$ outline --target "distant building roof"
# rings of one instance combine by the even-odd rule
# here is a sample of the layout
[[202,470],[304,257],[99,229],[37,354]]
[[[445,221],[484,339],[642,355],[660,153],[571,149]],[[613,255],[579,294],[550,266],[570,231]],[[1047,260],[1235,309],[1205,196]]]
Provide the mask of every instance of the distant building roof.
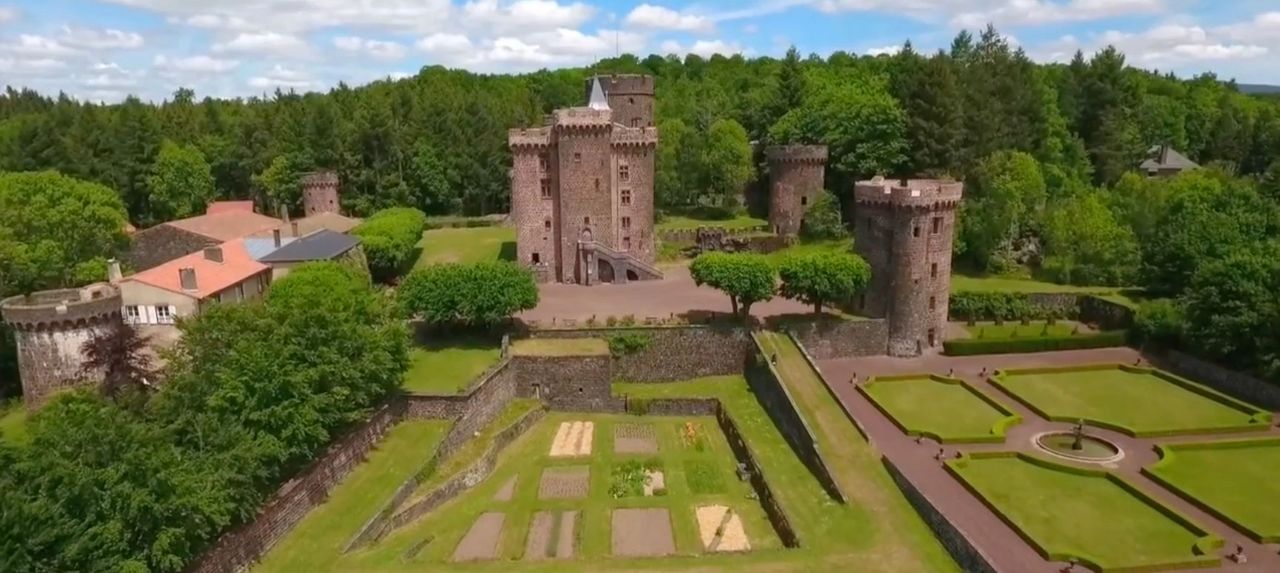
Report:
[[[125,282],[134,281],[201,299],[207,298],[270,268],[252,259],[241,238],[186,255],[150,269],[124,278]],[[180,269],[194,269],[195,288],[184,289],[180,275]],[[221,262],[209,257],[210,249],[220,249]]]
[[298,239],[294,237],[282,237],[280,240],[280,245],[276,245],[274,237],[270,238],[260,237],[247,237],[243,239],[246,251],[253,260],[258,261],[282,247]]
[[211,206],[209,214],[163,223],[193,233],[221,241],[228,241],[250,235],[257,232],[274,228],[281,224],[281,220],[250,211],[236,210],[225,210]]
[[209,203],[206,209],[206,215],[212,215],[231,212],[237,212],[242,213],[246,212],[251,213],[255,211],[253,201],[217,201]]
[[302,237],[261,258],[259,262],[268,263],[280,263],[331,260],[349,251],[359,245],[359,240],[352,236],[324,229]]
[[1140,164],[1140,169],[1146,171],[1180,171],[1196,169],[1199,165],[1168,145],[1158,145],[1150,148],[1147,153],[1147,159]]
[[[263,230],[253,233],[252,237],[273,237],[273,230],[280,230],[283,236],[293,237],[298,236],[305,236],[320,230],[328,230],[340,233],[347,233],[361,223],[361,219],[348,217],[332,212],[325,212],[291,221],[281,222],[277,228]],[[296,223],[297,227],[296,235],[293,227]]]

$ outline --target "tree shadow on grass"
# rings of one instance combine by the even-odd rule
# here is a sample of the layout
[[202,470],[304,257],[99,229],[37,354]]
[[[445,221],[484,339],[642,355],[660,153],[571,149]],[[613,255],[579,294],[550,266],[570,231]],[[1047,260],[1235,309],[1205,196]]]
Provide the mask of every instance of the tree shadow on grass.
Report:
[[517,251],[516,242],[512,241],[506,241],[501,244],[499,252],[498,259],[504,261],[516,262],[517,257]]

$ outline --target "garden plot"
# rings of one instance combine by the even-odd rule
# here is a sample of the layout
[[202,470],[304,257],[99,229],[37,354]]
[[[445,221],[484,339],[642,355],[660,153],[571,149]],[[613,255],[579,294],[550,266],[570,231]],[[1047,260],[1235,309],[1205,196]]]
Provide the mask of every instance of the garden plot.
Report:
[[676,552],[669,511],[665,508],[645,508],[643,509],[616,509],[612,511],[612,553],[616,556],[641,557],[654,557],[670,555]]
[[655,430],[653,426],[648,424],[617,424],[614,429],[614,453],[619,454],[637,454],[650,455],[658,453],[659,449]]
[[591,454],[594,431],[594,422],[586,421],[573,421],[571,422],[562,422],[559,427],[551,445],[549,454],[552,458],[587,456]]
[[590,468],[586,466],[574,466],[572,467],[553,467],[543,470],[538,490],[538,499],[570,499],[585,498],[588,493],[590,481]]
[[453,556],[453,561],[491,560],[497,557],[499,542],[506,516],[502,513],[492,512],[486,512],[476,520],[455,549]]
[[578,521],[578,511],[540,511],[535,514],[531,523],[525,551],[524,558],[533,560],[556,559],[566,559],[574,557],[576,545],[576,525]]
[[704,548],[711,552],[725,552],[746,551],[750,550],[750,543],[747,537],[740,517],[727,506],[719,505],[709,505],[696,507],[696,514],[701,540]]

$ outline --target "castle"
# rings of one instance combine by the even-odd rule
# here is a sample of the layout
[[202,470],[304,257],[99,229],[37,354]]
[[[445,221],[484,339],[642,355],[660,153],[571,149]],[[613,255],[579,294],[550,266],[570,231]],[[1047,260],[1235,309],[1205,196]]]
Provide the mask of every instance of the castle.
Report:
[[595,76],[587,81],[588,106],[555,110],[543,127],[511,129],[508,137],[513,159],[511,172],[512,218],[517,229],[517,260],[533,269],[537,280],[590,285],[662,278],[654,263],[656,255],[654,231],[654,167],[658,134],[654,122],[654,78],[640,75]]
[[825,167],[828,157],[826,145],[780,145],[767,147],[766,154],[770,176],[768,217],[772,233],[784,237],[795,237],[799,234],[807,207],[824,192]]
[[340,206],[339,189],[340,185],[339,176],[334,171],[315,171],[303,175],[300,181],[305,218],[324,213],[340,213]]

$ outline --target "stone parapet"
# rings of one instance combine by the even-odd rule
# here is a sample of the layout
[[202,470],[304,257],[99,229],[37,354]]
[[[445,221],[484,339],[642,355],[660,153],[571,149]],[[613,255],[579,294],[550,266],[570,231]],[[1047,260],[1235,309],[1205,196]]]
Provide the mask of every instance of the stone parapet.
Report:
[[556,109],[553,114],[553,125],[557,127],[606,127],[612,125],[612,112],[607,109],[599,110],[586,107]]
[[80,323],[104,320],[121,312],[122,299],[119,288],[113,285],[100,283],[80,288],[43,291],[11,297],[0,301],[0,312],[5,322],[18,330],[46,329],[70,326]]
[[826,164],[829,156],[827,146],[823,145],[778,145],[766,147],[766,156],[769,162],[798,162]]
[[540,128],[522,128],[510,129],[508,132],[508,141],[510,147],[542,147],[550,144],[550,130],[545,127]]
[[658,141],[658,131],[656,127],[642,127],[636,128],[615,126],[611,136],[611,142],[613,146],[630,145],[657,146]]
[[926,179],[891,180],[878,177],[871,180],[858,182],[855,186],[855,201],[860,205],[885,205],[903,208],[931,208],[935,207],[954,208],[963,196],[963,182]]

